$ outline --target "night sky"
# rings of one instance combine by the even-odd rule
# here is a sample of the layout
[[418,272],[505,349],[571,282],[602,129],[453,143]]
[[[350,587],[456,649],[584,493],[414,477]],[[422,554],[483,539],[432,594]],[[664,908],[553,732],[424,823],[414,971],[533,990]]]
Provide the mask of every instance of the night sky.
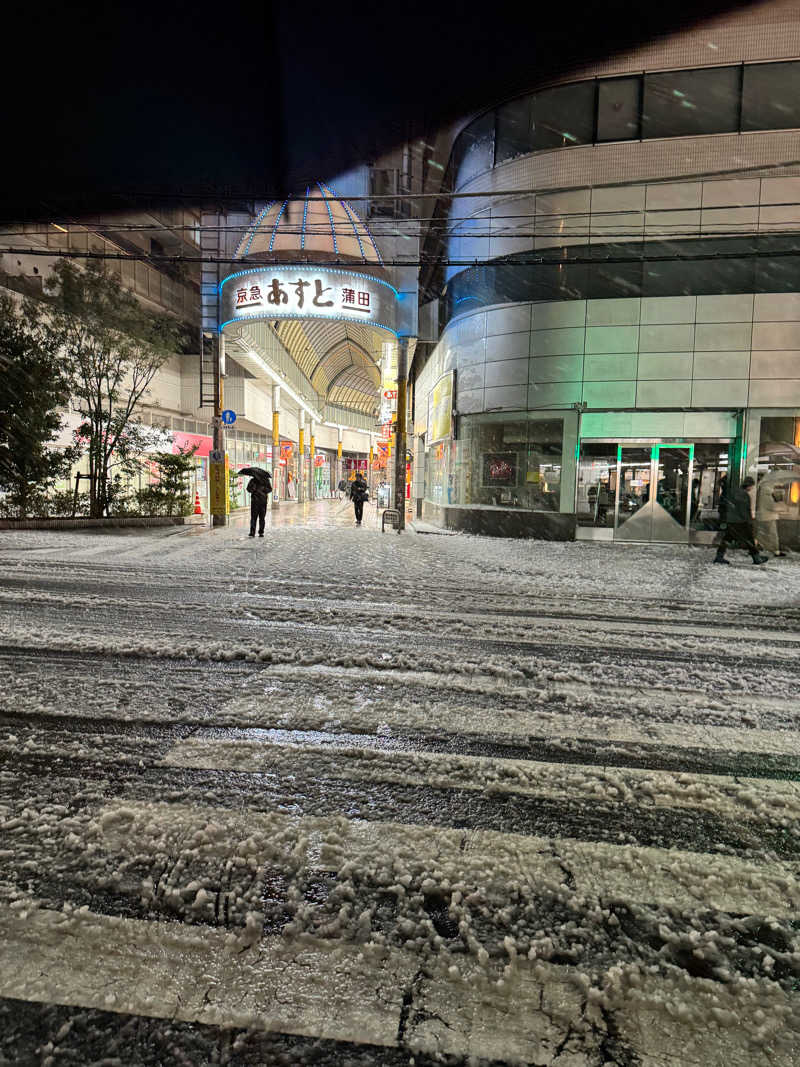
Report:
[[227,4],[10,4],[3,11],[5,47],[3,116],[5,157],[0,212],[4,217],[50,215],[54,208],[96,210],[121,204],[117,195],[158,201],[188,195],[268,197],[303,187],[308,179],[336,174],[357,160],[369,160],[411,131],[418,136],[446,121],[544,81],[555,73],[737,5],[721,0],[683,0],[666,5],[615,2],[528,4],[519,15],[516,4],[459,5],[422,3],[264,3],[236,0]]

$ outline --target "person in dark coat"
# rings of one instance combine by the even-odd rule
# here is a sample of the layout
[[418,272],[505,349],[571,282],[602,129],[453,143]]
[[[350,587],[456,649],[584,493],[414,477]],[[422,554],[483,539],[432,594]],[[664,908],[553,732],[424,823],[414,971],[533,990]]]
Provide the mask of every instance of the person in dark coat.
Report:
[[751,507],[751,499],[747,490],[755,484],[753,478],[747,476],[738,488],[726,484],[724,491],[719,503],[722,536],[718,546],[714,563],[730,564],[725,557],[726,548],[731,545],[748,551],[755,565],[766,563],[768,557],[760,554],[755,543]]
[[364,503],[368,498],[368,487],[366,481],[361,474],[357,474],[355,479],[352,483],[350,493],[354,506],[356,525],[360,525],[362,521]]
[[246,491],[250,494],[251,511],[249,537],[255,537],[257,520],[259,527],[259,536],[264,537],[265,521],[268,495],[272,491],[271,482],[268,475],[264,478],[251,478],[246,487]]

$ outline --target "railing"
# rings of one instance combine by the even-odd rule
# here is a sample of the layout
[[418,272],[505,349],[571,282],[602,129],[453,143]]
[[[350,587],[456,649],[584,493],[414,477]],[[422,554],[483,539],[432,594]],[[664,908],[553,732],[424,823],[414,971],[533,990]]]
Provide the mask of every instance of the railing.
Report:
[[356,429],[372,432],[377,432],[376,417],[364,413],[341,407],[337,405],[325,404],[323,409],[324,421]]

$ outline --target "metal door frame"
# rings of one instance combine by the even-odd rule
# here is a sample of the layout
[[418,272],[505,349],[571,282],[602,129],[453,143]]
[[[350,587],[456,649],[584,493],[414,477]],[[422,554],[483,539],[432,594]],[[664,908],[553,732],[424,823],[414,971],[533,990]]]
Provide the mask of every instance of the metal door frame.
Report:
[[[684,527],[687,537],[686,543],[692,543],[693,533],[691,526],[691,487],[694,470],[694,451],[697,444],[710,444],[727,445],[731,450],[733,437],[698,436],[692,440],[660,438],[650,437],[646,438],[596,437],[579,437],[576,446],[576,467],[580,465],[582,444],[608,444],[617,446],[616,479],[614,506],[614,525],[609,531],[611,537],[604,537],[605,540],[617,540],[614,536],[618,528],[618,514],[621,478],[621,451],[622,447],[651,446],[651,481],[653,477],[653,464],[656,464],[656,487],[658,456],[661,448],[679,447],[690,448],[688,473],[687,510]],[[577,512],[578,484],[577,469],[576,469],[575,488],[575,508]],[[649,540],[641,543],[668,543]]]
[[[648,503],[657,504],[658,472],[661,449],[688,448],[687,489],[685,512],[683,524],[676,523],[677,527],[684,530],[687,544],[690,540],[691,490],[693,471],[695,442],[682,441],[666,442],[662,441],[644,442],[629,441],[624,444],[617,442],[617,479],[614,514],[614,540],[617,540],[616,533],[619,528],[619,508],[622,480],[622,452],[624,448],[633,448],[650,443],[650,475]],[[654,542],[652,536],[641,543],[673,543],[671,542]]]

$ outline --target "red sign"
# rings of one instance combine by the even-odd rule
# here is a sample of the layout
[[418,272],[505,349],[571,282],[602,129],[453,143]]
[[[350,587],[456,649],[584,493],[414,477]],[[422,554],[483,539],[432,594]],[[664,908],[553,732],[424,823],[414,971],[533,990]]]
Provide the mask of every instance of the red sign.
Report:
[[383,391],[383,397],[388,400],[393,400],[397,399],[397,389],[387,389]]
[[282,442],[280,443],[281,455],[281,463],[285,465],[285,462],[291,458],[293,453],[293,446],[292,442]]
[[345,458],[345,469],[349,471],[364,471],[368,470],[368,460],[366,459]]
[[327,464],[327,458],[323,455],[315,455],[314,460],[314,467],[321,467]]
[[209,436],[186,433],[179,431],[173,431],[173,452],[177,453],[180,448],[187,449],[192,447],[198,445],[197,451],[194,453],[195,457],[208,457],[210,451],[213,447],[213,438]]

